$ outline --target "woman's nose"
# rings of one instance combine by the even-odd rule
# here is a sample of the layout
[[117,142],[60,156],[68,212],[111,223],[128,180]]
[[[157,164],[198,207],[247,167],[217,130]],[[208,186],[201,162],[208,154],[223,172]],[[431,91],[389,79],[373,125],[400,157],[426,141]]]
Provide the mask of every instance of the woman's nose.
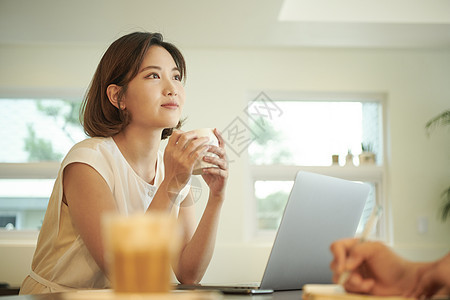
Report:
[[164,91],[163,90],[164,95],[169,96],[177,96],[178,94],[178,92],[176,86],[170,81],[172,80],[165,80]]

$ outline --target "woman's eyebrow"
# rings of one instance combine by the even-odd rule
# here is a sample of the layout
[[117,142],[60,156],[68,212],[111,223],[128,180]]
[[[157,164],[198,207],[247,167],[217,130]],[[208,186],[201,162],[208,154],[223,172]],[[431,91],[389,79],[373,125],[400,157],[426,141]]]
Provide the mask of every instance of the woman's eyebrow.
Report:
[[[140,73],[146,71],[150,69],[156,69],[160,71],[162,70],[162,68],[158,66],[154,66],[150,65],[151,66],[147,66],[140,70]],[[176,71],[180,72],[179,68],[178,67],[174,67],[173,69],[172,67],[172,71]]]
[[147,66],[141,69],[140,72],[143,72],[148,70],[149,69],[154,69],[161,70],[161,67],[157,66],[155,66],[149,65],[151,66]]

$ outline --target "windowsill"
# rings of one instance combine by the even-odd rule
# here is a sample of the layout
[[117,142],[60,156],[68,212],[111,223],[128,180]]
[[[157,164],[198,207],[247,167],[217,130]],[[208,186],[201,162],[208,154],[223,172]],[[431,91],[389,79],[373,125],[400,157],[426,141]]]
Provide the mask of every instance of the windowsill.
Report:
[[11,179],[52,179],[56,178],[61,162],[36,162],[34,163],[0,163],[0,174],[0,178]]
[[39,232],[38,230],[0,230],[0,245],[10,246],[18,246],[16,245],[25,246],[35,246],[38,238]]
[[247,244],[259,247],[271,247],[275,239],[277,232],[277,230],[259,230],[250,236],[249,235],[245,241],[246,245]]
[[347,166],[301,166],[279,165],[250,165],[251,174],[255,175],[257,174],[259,180],[286,180],[287,178],[294,179],[298,171],[302,170],[303,171],[311,172],[336,177],[338,177],[349,180],[382,180],[383,170],[383,166],[377,165]]

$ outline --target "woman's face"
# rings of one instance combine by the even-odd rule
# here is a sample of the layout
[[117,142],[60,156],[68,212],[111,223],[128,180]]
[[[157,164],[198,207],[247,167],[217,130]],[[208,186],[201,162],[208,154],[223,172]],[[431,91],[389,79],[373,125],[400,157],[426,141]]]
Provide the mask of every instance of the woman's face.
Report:
[[169,52],[165,48],[155,45],[149,48],[140,67],[138,74],[129,82],[127,90],[122,100],[126,108],[131,115],[131,123],[127,126],[138,126],[143,128],[162,129],[175,127],[180,119],[185,99],[185,94],[179,70],[175,62]]

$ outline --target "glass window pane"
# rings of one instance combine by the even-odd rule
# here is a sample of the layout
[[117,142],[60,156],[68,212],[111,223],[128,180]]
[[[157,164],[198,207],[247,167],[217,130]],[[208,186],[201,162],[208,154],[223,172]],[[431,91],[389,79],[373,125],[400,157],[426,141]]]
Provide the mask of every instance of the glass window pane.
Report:
[[80,106],[80,102],[57,99],[0,99],[1,108],[0,113],[0,127],[3,128],[0,132],[0,139],[2,142],[0,149],[0,162],[21,163],[25,162],[48,161],[60,161],[72,146],[77,142],[82,140],[86,137],[80,124],[78,119]]
[[54,179],[0,179],[0,229],[15,229],[19,230],[28,229],[40,229],[44,217],[48,202],[54,183]]
[[254,188],[257,207],[257,226],[258,230],[277,230],[280,223],[283,212],[287,202],[287,200],[293,185],[293,181],[255,181]]
[[251,127],[256,136],[248,151],[251,162],[256,165],[275,164],[314,166],[331,166],[333,153],[341,156],[340,163],[344,164],[345,156],[349,151],[355,155],[354,163],[358,165],[357,155],[361,153],[362,144],[369,145],[371,149],[376,155],[376,159],[379,164],[382,160],[381,129],[381,104],[377,102],[314,102],[292,101],[274,101],[283,113],[277,118],[252,117],[249,121]]
[[[262,231],[270,230],[275,231],[278,229],[288,198],[293,185],[293,181],[255,181],[254,188],[255,195],[257,206],[257,230]],[[371,183],[367,183],[371,187],[367,201],[361,217],[360,222],[356,231],[356,235],[361,234],[366,223],[371,213],[376,202],[376,191],[375,184]],[[372,234],[375,235],[376,228],[374,228]]]

